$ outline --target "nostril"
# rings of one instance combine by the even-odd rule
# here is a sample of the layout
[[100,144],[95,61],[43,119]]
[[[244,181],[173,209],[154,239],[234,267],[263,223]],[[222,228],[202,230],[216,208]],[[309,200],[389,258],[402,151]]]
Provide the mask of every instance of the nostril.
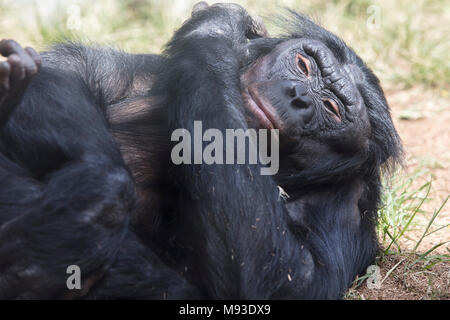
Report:
[[291,101],[291,105],[297,108],[301,109],[305,109],[309,107],[312,103],[311,99],[308,98],[310,97],[301,97],[303,98],[296,97]]
[[307,90],[302,86],[298,85],[294,85],[289,89],[288,93],[291,98],[299,97],[304,96],[307,94]]
[[311,99],[309,94],[308,89],[305,84],[297,82],[291,81],[284,87],[284,92],[289,101],[291,107],[298,109],[305,109],[310,107],[313,103],[312,99]]
[[288,94],[290,98],[295,98],[297,96],[297,92],[295,84],[294,86],[293,86],[288,90]]

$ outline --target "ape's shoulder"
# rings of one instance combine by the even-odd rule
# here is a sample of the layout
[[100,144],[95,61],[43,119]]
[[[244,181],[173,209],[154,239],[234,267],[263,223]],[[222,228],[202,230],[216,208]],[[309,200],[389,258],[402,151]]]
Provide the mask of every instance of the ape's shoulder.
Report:
[[138,95],[144,94],[150,90],[152,85],[154,76],[161,63],[161,56],[153,54],[130,54],[120,50],[108,47],[90,46],[72,42],[53,44],[52,49],[41,53],[43,64],[43,68],[56,70],[77,75],[86,85],[90,89],[98,104],[106,107],[128,98]]

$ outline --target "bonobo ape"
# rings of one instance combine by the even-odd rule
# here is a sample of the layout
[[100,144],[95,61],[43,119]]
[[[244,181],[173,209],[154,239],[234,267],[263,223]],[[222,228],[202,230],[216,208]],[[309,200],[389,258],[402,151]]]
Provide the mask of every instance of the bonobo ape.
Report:
[[[0,52],[6,59],[0,66],[0,298],[159,299],[340,299],[353,279],[374,261],[377,245],[375,228],[381,191],[380,176],[384,167],[395,164],[401,153],[401,144],[392,122],[388,106],[378,80],[358,56],[337,37],[302,15],[291,12],[287,21],[287,35],[275,38],[268,34],[263,24],[236,4],[199,4],[194,7],[192,16],[174,35],[162,55],[132,55],[117,51],[71,43],[56,44],[51,51],[38,53],[11,40],[0,41]],[[180,127],[192,133],[195,121],[201,121],[204,129],[279,129],[280,169],[275,176],[260,175],[261,164],[205,164],[175,165],[170,158],[172,132]],[[78,265],[82,273],[81,290],[69,290],[66,285],[68,266]],[[280,187],[290,196],[280,198]]]

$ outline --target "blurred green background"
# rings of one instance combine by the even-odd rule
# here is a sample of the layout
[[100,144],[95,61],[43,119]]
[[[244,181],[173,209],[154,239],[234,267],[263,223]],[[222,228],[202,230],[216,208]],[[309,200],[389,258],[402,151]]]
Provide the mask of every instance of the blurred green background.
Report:
[[[281,7],[287,7],[304,12],[312,16],[327,28],[338,34],[355,49],[380,77],[386,85],[408,87],[419,84],[429,87],[448,88],[450,81],[450,63],[448,57],[450,49],[450,6],[448,0],[420,0],[416,1],[400,0],[393,1],[359,0],[310,0],[306,1],[294,0],[236,0],[252,13],[267,18],[281,12]],[[70,1],[52,0],[18,0],[12,1],[0,0],[0,38],[11,37],[42,50],[51,42],[62,39],[78,39],[84,41],[91,41],[115,46],[131,52],[159,52],[174,30],[189,16],[192,5],[198,1],[186,0],[99,0],[95,1],[79,0]],[[277,27],[266,18],[270,31],[277,33]]]

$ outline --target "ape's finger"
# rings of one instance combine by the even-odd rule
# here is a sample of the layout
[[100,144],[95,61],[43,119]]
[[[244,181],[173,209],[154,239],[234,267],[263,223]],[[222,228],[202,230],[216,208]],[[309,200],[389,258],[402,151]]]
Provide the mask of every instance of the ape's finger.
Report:
[[25,69],[25,67],[19,55],[15,53],[11,54],[8,58],[8,62],[10,66],[11,72],[11,76],[10,80],[14,83],[19,82],[25,79],[26,74]]
[[10,67],[8,62],[5,61],[0,63],[0,99],[1,99],[3,94],[10,89],[9,83]]
[[16,41],[9,39],[5,39],[0,41],[0,54],[5,57],[7,57],[15,53],[21,55],[25,54],[25,52],[23,48]]
[[28,77],[33,75],[36,74],[38,70],[37,66],[35,62],[28,51],[29,50],[23,49],[19,54],[19,56],[23,65],[25,71],[25,75]]
[[41,65],[41,58],[39,54],[31,47],[26,47],[25,49],[26,51],[34,61],[37,66],[40,67]]
[[26,63],[26,68],[27,76],[31,76],[37,73],[39,70],[42,64],[40,55],[32,48],[28,46],[25,50],[31,60],[31,63],[27,64]]
[[0,43],[0,54],[8,58],[8,62],[12,56],[12,60],[10,64],[12,80],[15,81],[19,81],[23,80],[22,75],[22,68],[24,71],[24,76],[31,76],[38,72],[38,63],[40,66],[40,58],[38,54],[33,49],[29,48],[23,49],[22,46],[13,40],[2,40]]
[[204,10],[210,6],[204,1],[203,1],[196,3],[193,7],[192,12],[192,16],[193,16],[199,12],[203,10]]

